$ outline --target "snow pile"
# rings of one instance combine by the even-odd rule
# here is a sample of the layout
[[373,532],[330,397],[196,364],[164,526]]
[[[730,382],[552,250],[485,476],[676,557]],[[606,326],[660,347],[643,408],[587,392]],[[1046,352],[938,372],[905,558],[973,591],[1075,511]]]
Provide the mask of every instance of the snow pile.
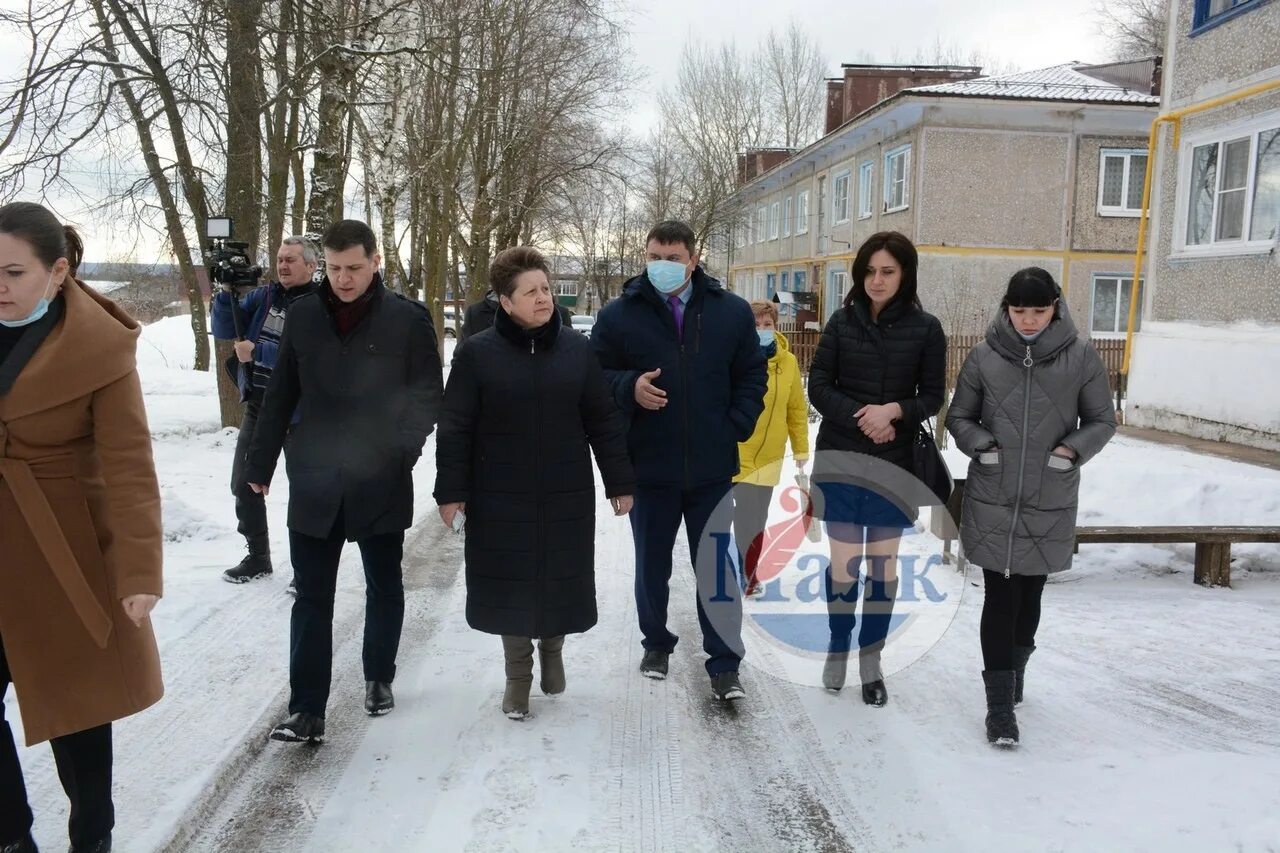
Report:
[[[227,536],[232,525],[216,523],[207,513],[201,511],[183,499],[175,489],[164,489],[162,493],[162,515],[165,541],[173,543],[189,540],[212,540]],[[219,500],[217,509],[221,511],[225,510],[225,501]]]

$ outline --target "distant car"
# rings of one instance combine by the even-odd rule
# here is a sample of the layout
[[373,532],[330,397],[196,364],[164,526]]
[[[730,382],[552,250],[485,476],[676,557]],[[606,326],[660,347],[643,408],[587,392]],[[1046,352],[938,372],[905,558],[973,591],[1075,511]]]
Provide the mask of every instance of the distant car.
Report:
[[444,333],[445,337],[451,339],[456,337],[455,325],[456,311],[455,306],[447,304],[442,307],[443,317]]
[[590,315],[571,315],[571,324],[574,329],[589,337],[594,324],[594,316]]

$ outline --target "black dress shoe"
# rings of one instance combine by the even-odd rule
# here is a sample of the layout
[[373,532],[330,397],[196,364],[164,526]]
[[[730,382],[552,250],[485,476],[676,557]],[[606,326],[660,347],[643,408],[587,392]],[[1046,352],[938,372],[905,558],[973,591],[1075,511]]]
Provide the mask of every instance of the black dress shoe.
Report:
[[670,653],[656,650],[649,650],[644,653],[640,667],[640,671],[643,676],[658,680],[667,678]]
[[112,842],[111,835],[109,834],[105,837],[86,845],[78,845],[73,843],[69,848],[69,853],[110,853],[112,846]]
[[368,681],[366,685],[366,691],[365,708],[369,715],[374,716],[384,715],[394,708],[395,704],[390,682]]
[[38,853],[38,849],[32,836],[29,833],[25,838],[17,841],[0,844],[0,853]]
[[325,724],[323,717],[300,712],[292,714],[283,722],[275,727],[269,737],[274,740],[289,742],[299,742],[322,743],[324,739]]

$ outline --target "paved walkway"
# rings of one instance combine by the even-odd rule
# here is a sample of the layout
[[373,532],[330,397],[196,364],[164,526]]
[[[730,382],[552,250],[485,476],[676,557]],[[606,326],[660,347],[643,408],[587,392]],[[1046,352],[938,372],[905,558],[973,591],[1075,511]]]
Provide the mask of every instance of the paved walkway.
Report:
[[1202,439],[1160,430],[1127,426],[1120,426],[1119,434],[1155,443],[1185,448],[1197,452],[1273,469],[1280,470],[1280,454],[1274,451],[1226,442]]

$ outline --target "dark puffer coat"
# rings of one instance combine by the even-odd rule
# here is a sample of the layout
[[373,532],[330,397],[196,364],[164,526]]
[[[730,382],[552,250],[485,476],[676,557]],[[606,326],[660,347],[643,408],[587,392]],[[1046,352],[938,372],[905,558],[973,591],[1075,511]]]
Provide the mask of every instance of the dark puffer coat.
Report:
[[594,572],[596,490],[588,445],[595,455],[608,498],[634,494],[635,478],[627,454],[622,422],[587,338],[562,325],[558,314],[532,335],[519,327],[499,308],[493,327],[469,338],[457,348],[447,385],[437,439],[437,474],[435,497],[438,503],[466,503],[467,624],[486,633],[530,637],[550,637],[588,631],[597,621]]
[[[1032,344],[1022,340],[1003,309],[962,366],[945,423],[960,449],[972,458],[965,487],[960,537],[968,560],[984,569],[1008,574],[1045,575],[1071,567],[1081,466],[1104,448],[1117,427],[1105,366],[1091,342],[1080,338],[1065,306],[1059,303],[1057,316]],[[1050,453],[1061,444],[1078,454],[1075,463],[1064,469],[1050,467]],[[996,461],[987,465],[978,458],[982,450],[996,450]]]
[[[873,322],[867,302],[859,301],[833,314],[821,335],[810,370],[808,388],[811,402],[823,417],[816,443],[817,450],[850,451],[874,455],[910,470],[912,460],[911,443],[918,425],[939,411],[945,390],[946,339],[938,319],[901,301],[887,305]],[[854,414],[867,404],[885,404],[899,402],[904,414],[893,441],[878,446],[860,430]]]

